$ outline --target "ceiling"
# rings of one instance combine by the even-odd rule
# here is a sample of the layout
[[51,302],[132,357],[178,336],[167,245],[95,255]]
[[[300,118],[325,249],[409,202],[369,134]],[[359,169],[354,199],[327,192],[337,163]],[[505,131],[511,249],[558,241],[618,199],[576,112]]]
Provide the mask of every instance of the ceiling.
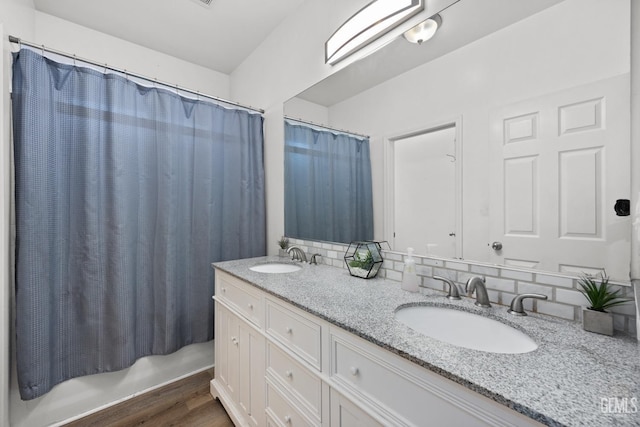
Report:
[[[33,0],[37,10],[151,49],[230,75],[292,11],[306,0],[213,0],[208,7],[198,0]],[[331,76],[301,96],[307,100],[328,106],[362,91],[391,77],[434,59],[473,41],[555,4],[563,0],[474,0],[452,1],[453,5],[442,11],[443,25],[434,38],[420,46],[410,44],[399,38],[383,49]]]
[[285,18],[305,0],[213,0],[208,7],[199,0],[33,0],[37,10],[148,48],[227,74],[236,69]]

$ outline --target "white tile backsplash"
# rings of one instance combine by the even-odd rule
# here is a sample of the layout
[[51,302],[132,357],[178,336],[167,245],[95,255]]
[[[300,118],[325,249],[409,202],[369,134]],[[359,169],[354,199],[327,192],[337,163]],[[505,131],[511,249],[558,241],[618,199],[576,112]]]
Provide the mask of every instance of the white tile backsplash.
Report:
[[475,275],[480,275],[499,276],[499,274],[500,270],[498,268],[479,265],[471,265],[471,269],[470,269],[472,273],[475,273]]
[[501,277],[531,282],[532,280],[533,282],[533,273],[524,271],[520,271],[505,269],[504,268],[501,272]]
[[417,265],[416,267],[416,271],[418,275],[423,276],[432,276],[433,274],[433,267],[421,265]]
[[574,306],[556,303],[543,300],[537,300],[537,312],[563,318],[569,320],[575,320]]
[[555,301],[576,306],[584,306],[588,305],[588,302],[584,295],[581,292],[567,289],[556,288],[556,294]]
[[451,269],[462,271],[469,271],[469,264],[465,263],[450,261],[446,261],[445,263],[445,267]]
[[[459,260],[447,261],[414,255],[416,262],[416,270],[423,286],[445,292],[447,288],[443,282],[432,279],[434,275],[442,276],[454,281],[462,292],[466,281],[472,276],[481,276],[485,278],[491,303],[508,306],[515,295],[523,293],[540,293],[548,296],[549,300],[537,300],[525,299],[524,306],[526,311],[533,311],[574,321],[580,321],[582,307],[588,303],[582,294],[576,290],[575,279],[554,274],[536,273],[530,271],[475,264]],[[312,242],[296,239],[291,239],[292,244],[299,246],[306,251],[319,252],[323,255],[319,262],[341,268],[346,268],[343,258],[348,245],[332,244],[321,244],[317,246]],[[383,262],[379,275],[393,281],[401,282],[404,265],[404,257],[402,253],[383,251]],[[612,309],[614,313],[614,327],[618,330],[636,336],[635,304],[632,302]],[[629,297],[633,296],[632,288],[622,285],[623,293]]]
[[401,254],[388,252],[384,252],[382,253],[383,259],[387,259],[395,261],[403,261],[403,258]]
[[515,281],[510,279],[503,279],[487,276],[485,279],[487,289],[491,289],[508,292],[515,293]]
[[536,273],[536,282],[540,283],[545,284],[568,288],[573,288],[573,279],[569,278],[551,275],[542,274],[540,273]]
[[386,273],[386,278],[392,280],[398,281],[402,281],[402,273],[397,271],[389,270],[387,270]]
[[435,267],[443,267],[444,265],[444,261],[436,259],[429,259],[427,258],[423,260],[423,264],[428,265]]

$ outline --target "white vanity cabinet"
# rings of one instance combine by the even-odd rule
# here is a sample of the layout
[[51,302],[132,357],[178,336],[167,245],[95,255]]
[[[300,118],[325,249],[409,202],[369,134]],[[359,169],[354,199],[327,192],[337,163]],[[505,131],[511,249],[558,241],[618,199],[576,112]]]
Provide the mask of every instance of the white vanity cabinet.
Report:
[[265,340],[264,336],[253,320],[260,326],[259,316],[255,318],[255,314],[262,306],[262,295],[249,287],[250,285],[235,282],[230,276],[228,280],[220,280],[216,289],[217,295],[224,295],[216,299],[215,308],[215,378],[211,383],[211,393],[223,403],[229,415],[236,425],[257,427],[265,425]]
[[293,427],[298,426],[417,426],[428,425],[467,426],[529,426],[540,425],[535,421],[336,326],[234,277],[216,269],[215,360],[215,378],[211,383],[211,393],[221,400],[236,425]]

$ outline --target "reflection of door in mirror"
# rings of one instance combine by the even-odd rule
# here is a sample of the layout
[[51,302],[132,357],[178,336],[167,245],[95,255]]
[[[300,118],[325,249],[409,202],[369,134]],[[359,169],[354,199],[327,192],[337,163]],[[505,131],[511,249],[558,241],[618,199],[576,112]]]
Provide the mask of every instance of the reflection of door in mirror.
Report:
[[617,217],[614,207],[616,200],[630,196],[629,179],[629,80],[627,74],[580,86],[495,109],[491,114],[491,157],[493,176],[491,199],[491,239],[503,242],[502,250],[495,251],[492,261],[496,263],[570,273],[594,273],[605,269],[612,278],[624,280],[628,272],[629,256],[629,217]]
[[456,149],[455,145],[456,127],[446,127],[433,129],[393,140],[393,166],[394,218],[392,247],[403,251],[410,246],[419,254],[429,254],[452,258],[456,256]]

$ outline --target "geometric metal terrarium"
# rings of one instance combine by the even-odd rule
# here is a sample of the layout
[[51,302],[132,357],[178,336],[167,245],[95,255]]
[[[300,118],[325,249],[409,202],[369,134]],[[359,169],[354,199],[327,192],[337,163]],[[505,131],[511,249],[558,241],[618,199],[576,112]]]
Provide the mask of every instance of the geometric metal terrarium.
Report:
[[382,264],[383,260],[381,253],[381,247],[379,242],[371,241],[358,241],[351,242],[345,254],[344,259],[350,274],[353,276],[368,279],[376,276]]

